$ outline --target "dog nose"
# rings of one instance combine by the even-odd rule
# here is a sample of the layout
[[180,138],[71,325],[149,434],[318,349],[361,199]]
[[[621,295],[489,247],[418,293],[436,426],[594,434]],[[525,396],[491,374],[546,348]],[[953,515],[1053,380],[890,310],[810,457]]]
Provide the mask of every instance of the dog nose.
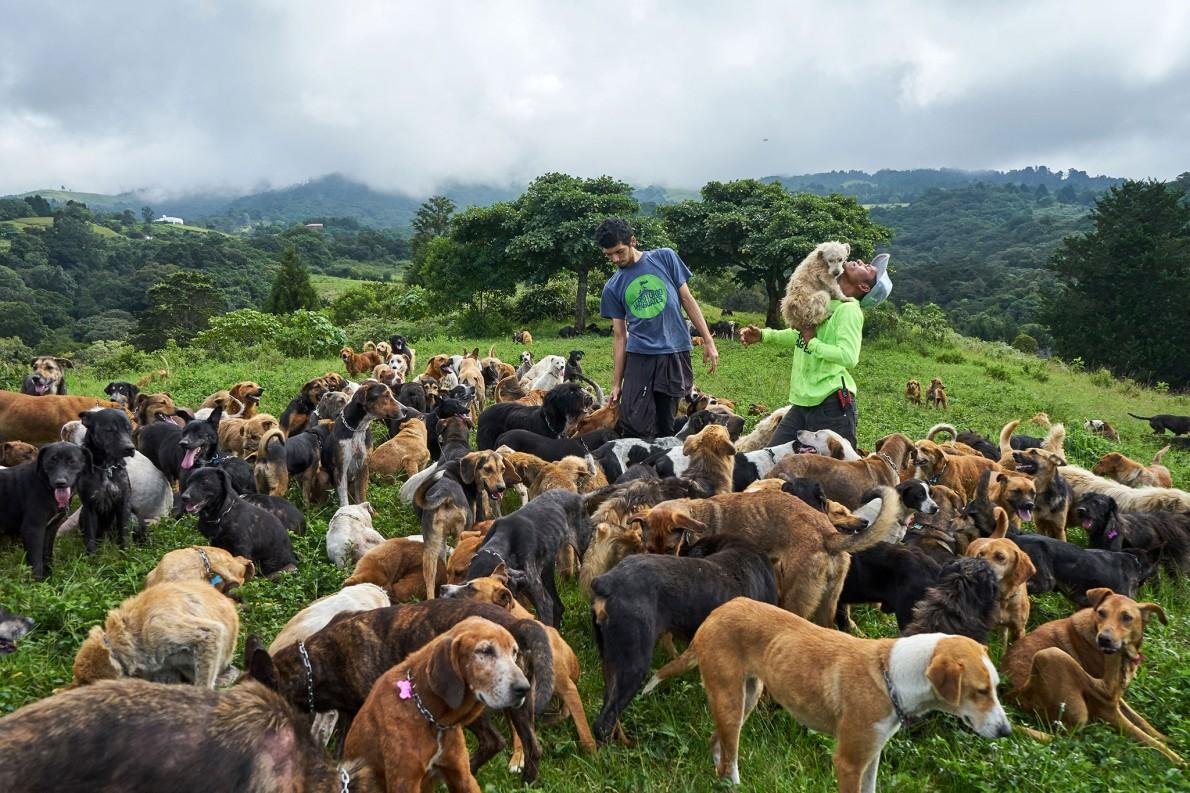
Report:
[[996,737],[1007,737],[1011,735],[1013,730],[1011,725],[1006,719],[997,726]]
[[1033,510],[1035,507],[1035,503],[1031,501],[1024,503],[1023,508],[1027,510]]
[[1109,635],[1103,634],[1099,634],[1097,638],[1098,647],[1106,649],[1115,649],[1115,642]]
[[530,686],[527,680],[514,682],[511,687],[511,691],[516,699],[523,700],[528,694],[530,690]]

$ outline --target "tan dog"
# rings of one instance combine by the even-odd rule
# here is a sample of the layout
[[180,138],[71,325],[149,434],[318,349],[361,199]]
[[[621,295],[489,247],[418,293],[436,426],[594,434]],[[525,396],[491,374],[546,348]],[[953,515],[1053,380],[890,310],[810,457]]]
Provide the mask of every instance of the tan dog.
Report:
[[926,400],[930,407],[948,409],[948,400],[945,386],[939,378],[936,377],[932,379],[926,393]]
[[[426,583],[422,573],[423,542],[404,538],[391,538],[370,549],[357,561],[353,572],[344,582],[344,586],[367,583],[373,584],[386,591],[393,604],[415,600],[427,599]],[[446,568],[440,564],[436,569],[435,590],[446,582]]]
[[781,306],[782,316],[790,328],[815,327],[831,315],[830,300],[849,301],[855,300],[843,293],[837,280],[844,272],[844,265],[850,253],[850,244],[832,241],[820,244],[803,259],[791,274]]
[[222,417],[218,423],[219,448],[243,459],[254,459],[258,451],[261,439],[266,432],[280,426],[276,417],[266,413],[259,413],[250,418]]
[[403,377],[393,367],[388,364],[379,364],[372,369],[371,376],[372,378],[394,389],[404,383]]
[[119,403],[87,396],[63,396],[57,395],[33,396],[0,390],[0,438],[10,441],[21,441],[38,446],[58,441],[61,428],[67,422],[78,419],[80,413],[95,407],[124,409]]
[[794,477],[810,478],[820,483],[827,498],[840,502],[850,509],[860,508],[862,495],[871,488],[879,486],[893,487],[900,482],[899,471],[903,460],[912,455],[913,445],[909,438],[898,433],[883,439],[876,452],[856,461],[838,460],[818,454],[790,454],[781,459],[768,475],[773,478]]
[[[1026,583],[1037,571],[1029,556],[1010,539],[994,533],[991,537],[975,539],[968,544],[964,555],[983,559],[989,563],[996,575],[999,585],[998,605],[994,626],[1005,628],[1005,644],[1016,641],[1024,636],[1030,612],[1030,603]],[[1001,508],[996,507],[998,527],[1003,520],[1004,529],[1007,530],[1007,516]]]
[[344,364],[349,376],[356,377],[372,370],[378,365],[384,363],[382,356],[374,350],[357,353],[352,347],[343,347],[338,355]]
[[265,432],[260,439],[259,446],[253,467],[253,473],[258,492],[276,496],[284,496],[288,490],[289,474],[285,450],[285,435],[281,427],[277,426]]
[[196,418],[205,419],[216,408],[222,408],[224,417],[233,418],[243,418],[246,407],[242,401],[232,396],[229,390],[224,389],[215,392],[207,396],[201,404],[199,409],[196,413]]
[[468,569],[472,560],[494,520],[488,520],[475,523],[471,530],[461,532],[458,542],[450,555],[446,565],[446,583],[457,584],[466,581]]
[[650,510],[645,518],[649,529],[645,549],[655,553],[672,553],[706,535],[725,533],[749,540],[766,552],[773,563],[782,607],[824,626],[833,625],[834,614],[850,562],[850,554],[873,546],[898,530],[902,507],[900,499],[891,487],[881,488],[879,512],[869,530],[859,534],[840,534],[825,515],[813,509],[799,498],[782,492],[727,493],[704,499],[680,499],[663,502]]
[[49,356],[38,356],[31,360],[31,372],[25,378],[22,388],[22,393],[35,396],[54,395],[66,395],[65,368],[74,368],[73,362],[65,358]]
[[[1068,727],[1080,727],[1092,720],[1105,721],[1138,741],[1154,748],[1179,766],[1185,762],[1166,745],[1168,740],[1122,699],[1142,663],[1141,648],[1145,628],[1154,615],[1165,625],[1167,618],[1162,607],[1154,603],[1139,603],[1104,587],[1086,591],[1091,606],[1063,619],[1046,623],[1007,649],[1002,663],[1014,687],[1008,697],[1049,723],[1060,721]],[[1036,738],[1050,740],[1049,734],[1027,731]]]
[[379,677],[353,722],[344,745],[344,757],[363,759],[375,772],[381,786],[390,791],[413,791],[430,788],[429,781],[440,774],[450,790],[480,793],[481,789],[470,771],[468,751],[462,728],[480,715],[486,707],[501,709],[520,706],[531,689],[528,680],[516,664],[518,648],[511,634],[501,626],[479,617],[468,617]]
[[37,448],[31,444],[21,441],[2,441],[0,445],[0,467],[11,467],[32,461],[37,457]]
[[985,470],[1000,470],[997,463],[982,456],[962,455],[949,455],[937,444],[929,440],[921,440],[916,443],[915,476],[926,481],[931,485],[942,484],[968,498],[973,494],[981,476]]
[[[587,752],[595,752],[596,744],[589,725],[578,689],[581,669],[577,655],[554,627],[542,624],[549,638],[554,664],[554,693],[562,702],[561,719],[569,715],[575,726],[580,747]],[[508,578],[505,564],[499,564],[490,576],[473,579],[458,585],[448,585],[442,588],[441,597],[470,599],[494,604],[503,608],[519,619],[535,619],[534,615],[516,600],[508,586]],[[514,730],[513,736],[514,748],[509,765],[510,769],[523,767],[523,747]]]
[[[842,504],[825,498],[825,514],[837,531],[853,534],[862,531],[867,528],[868,522],[866,518],[858,516]],[[753,482],[742,492],[746,493],[767,492],[783,492],[786,480],[767,478]],[[629,519],[631,524],[636,519]]]
[[239,630],[239,617],[234,603],[205,581],[172,581],[154,585],[127,599],[118,607],[108,612],[103,628],[93,627],[77,653],[73,668],[73,687],[102,679],[126,677],[189,682],[207,688],[214,688],[219,673],[231,663]]
[[771,446],[771,441],[778,426],[790,408],[786,406],[771,412],[759,421],[751,433],[736,442],[736,452],[747,452],[754,451]]
[[[984,738],[1006,737],[1013,730],[995,693],[999,677],[983,646],[966,637],[926,634],[897,639],[860,639],[839,631],[821,628],[775,607],[744,598],[736,598],[716,609],[700,626],[685,654],[660,669],[643,691],[647,693],[661,681],[699,666],[715,726],[711,738],[711,750],[718,775],[739,784],[738,752],[741,728],[765,691],[805,727],[837,737],[834,761],[839,793],[874,793],[882,750],[906,719],[935,709],[958,716]],[[798,663],[783,663],[781,659],[799,659]]]
[[176,406],[169,392],[159,392],[161,393],[149,394],[141,393],[137,395],[132,406],[135,420],[140,427],[148,426],[159,421],[171,421],[176,413]]
[[495,398],[497,403],[517,401],[527,396],[528,392],[525,387],[521,385],[518,377],[515,375],[502,377],[498,382],[495,389]]
[[920,406],[922,403],[922,390],[920,382],[915,379],[910,379],[907,383],[905,391],[905,397],[909,403]]
[[643,531],[648,525],[643,519],[638,522],[634,522],[632,526],[626,526],[603,522],[597,524],[590,543],[581,563],[579,577],[579,588],[588,600],[592,599],[592,584],[594,579],[611,569],[624,558],[631,554],[644,552]]
[[513,334],[513,341],[518,344],[522,344],[528,346],[532,345],[534,341],[532,334],[528,329],[524,329]]
[[200,581],[212,586],[224,594],[229,594],[244,583],[255,578],[255,564],[249,559],[234,555],[224,549],[211,546],[192,546],[171,551],[162,556],[156,567],[146,575],[144,589],[164,583],[179,581]]
[[470,352],[464,351],[464,356],[458,367],[457,375],[460,384],[474,388],[475,396],[470,405],[471,414],[473,423],[477,423],[479,414],[484,409],[486,401],[486,389],[479,357],[479,348],[475,347]]
[[602,468],[591,457],[568,456],[556,462],[541,461],[542,465],[534,472],[531,465],[524,466],[530,470],[531,483],[527,486],[530,500],[549,490],[561,489],[577,493],[589,493],[608,485],[607,480]]
[[232,398],[242,403],[244,408],[239,417],[245,419],[250,419],[257,415],[260,401],[263,395],[263,387],[252,381],[241,381],[231,386],[227,391]]
[[271,655],[288,646],[304,641],[324,627],[340,613],[365,611],[390,606],[389,596],[379,587],[368,583],[352,584],[346,582],[341,590],[317,599],[294,615],[285,625],[267,649]]
[[1016,470],[1032,477],[1036,495],[1034,499],[1035,509],[1033,520],[1038,533],[1066,541],[1066,527],[1071,521],[1071,513],[1075,511],[1076,506],[1069,483],[1060,475],[1060,469],[1068,463],[1062,455],[1042,448],[1033,448],[1014,453],[1014,461]]
[[1155,487],[1172,488],[1173,484],[1170,470],[1161,464],[1161,460],[1171,447],[1166,445],[1156,453],[1151,464],[1147,468],[1118,452],[1110,452],[1101,457],[1091,471],[1095,474],[1134,487],[1150,486]]
[[510,447],[502,446],[496,450],[502,457],[508,467],[515,471],[521,481],[521,485],[517,489],[522,492],[523,501],[527,501],[531,496],[539,492],[536,488],[537,481],[546,467],[551,463],[530,453],[513,451]]
[[424,468],[431,458],[428,446],[428,430],[426,424],[419,418],[415,417],[402,423],[397,434],[370,452],[368,460],[368,467],[371,475],[380,479],[392,479],[401,474],[408,478],[414,475]]
[[440,382],[452,371],[450,356],[439,354],[431,357],[427,362],[427,366],[422,375],[424,377],[431,377]]
[[570,436],[577,437],[601,429],[611,429],[615,427],[619,419],[619,403],[605,405],[578,419]]

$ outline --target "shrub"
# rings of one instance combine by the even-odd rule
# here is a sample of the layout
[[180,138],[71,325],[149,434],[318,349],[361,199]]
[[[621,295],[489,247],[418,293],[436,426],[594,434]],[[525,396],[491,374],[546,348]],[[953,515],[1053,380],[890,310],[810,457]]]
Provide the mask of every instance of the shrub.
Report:
[[577,291],[577,281],[571,277],[556,277],[542,284],[528,284],[513,301],[512,313],[515,320],[524,323],[532,323],[550,320],[563,321],[573,316]]
[[1090,380],[1094,385],[1109,389],[1116,381],[1116,379],[1112,372],[1105,368],[1101,367],[1090,375]]
[[952,350],[944,350],[933,357],[940,363],[947,364],[963,364],[967,359],[959,352]]
[[206,350],[210,354],[223,360],[234,360],[241,351],[273,341],[283,328],[282,317],[250,309],[240,309],[210,319],[208,328],[195,336],[193,346]]
[[515,324],[507,308],[493,305],[482,310],[475,307],[470,306],[459,312],[453,324],[457,334],[465,338],[473,337],[478,338],[486,338],[499,337],[511,334],[514,328]]
[[911,304],[906,304],[903,308],[901,314],[901,320],[914,334],[932,343],[940,343],[946,341],[953,332],[945,314],[940,307],[933,303],[922,306]]
[[899,340],[903,338],[900,323],[900,316],[895,306],[887,302],[864,314],[863,337],[868,338],[890,338]]
[[322,357],[333,356],[347,343],[347,334],[320,312],[305,310],[300,310],[281,317],[282,326],[275,339],[275,344],[281,353],[290,357]]
[[1163,381],[1159,381],[1154,384],[1153,389],[1159,393],[1165,394],[1169,392],[1170,386],[1169,382]]
[[1019,333],[1013,341],[1012,346],[1021,352],[1031,355],[1035,355],[1039,348],[1039,342],[1032,336],[1025,333]]
[[329,316],[335,325],[346,326],[370,316],[389,318],[392,322],[416,320],[428,317],[433,309],[425,288],[399,283],[374,283],[348,290],[338,297],[329,307]]

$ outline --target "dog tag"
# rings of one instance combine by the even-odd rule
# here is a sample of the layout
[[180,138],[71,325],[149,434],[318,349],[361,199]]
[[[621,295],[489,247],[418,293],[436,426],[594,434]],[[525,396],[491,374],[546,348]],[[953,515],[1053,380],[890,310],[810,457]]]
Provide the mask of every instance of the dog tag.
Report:
[[211,577],[209,583],[213,586],[217,586],[223,582],[222,576],[216,574]]
[[400,680],[397,684],[399,695],[402,700],[407,700],[412,698],[412,682],[408,680]]

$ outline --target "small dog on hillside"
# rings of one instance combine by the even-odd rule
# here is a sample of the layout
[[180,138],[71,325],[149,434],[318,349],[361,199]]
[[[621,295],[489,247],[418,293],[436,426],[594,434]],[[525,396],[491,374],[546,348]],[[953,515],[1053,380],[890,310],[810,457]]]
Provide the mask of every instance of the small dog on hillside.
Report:
[[920,382],[915,379],[910,379],[907,383],[905,391],[905,396],[908,402],[915,405],[922,405],[922,390]]
[[934,377],[926,393],[926,400],[930,407],[944,409],[948,408],[948,400],[945,386],[940,378]]
[[1098,419],[1086,419],[1083,425],[1085,430],[1094,435],[1107,438],[1116,442],[1120,442],[1120,437],[1118,432],[1111,424],[1104,420]]
[[852,301],[841,290],[837,281],[844,270],[843,266],[850,253],[850,246],[846,243],[832,241],[819,244],[798,266],[791,275],[781,307],[782,315],[789,327],[816,326],[831,315],[830,300]]

